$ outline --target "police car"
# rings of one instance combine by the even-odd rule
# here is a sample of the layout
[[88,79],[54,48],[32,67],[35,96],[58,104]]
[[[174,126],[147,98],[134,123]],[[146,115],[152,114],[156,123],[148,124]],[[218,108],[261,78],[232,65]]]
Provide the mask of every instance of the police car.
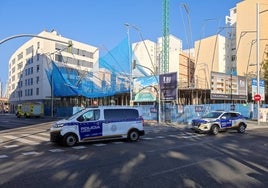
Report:
[[240,133],[244,133],[247,127],[246,120],[239,112],[229,111],[212,111],[198,119],[193,119],[192,122],[192,129],[196,132],[203,132],[210,133],[214,135],[218,134],[219,131],[230,129],[234,129],[238,131]]
[[66,119],[61,120],[55,123],[50,129],[50,141],[53,142],[61,143],[66,146],[74,146],[76,143],[89,141],[102,140],[115,139],[126,138],[131,141],[137,141],[139,137],[145,134],[143,126],[144,125],[144,121],[140,113],[139,109],[131,107],[115,106],[101,106],[103,107],[91,108],[86,108],[76,113],[70,117]]

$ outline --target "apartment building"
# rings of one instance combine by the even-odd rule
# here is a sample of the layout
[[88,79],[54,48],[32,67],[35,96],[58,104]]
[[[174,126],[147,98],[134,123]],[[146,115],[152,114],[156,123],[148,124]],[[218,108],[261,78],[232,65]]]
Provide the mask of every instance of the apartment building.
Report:
[[52,61],[59,67],[67,67],[70,69],[79,69],[80,72],[87,72],[94,69],[98,69],[98,65],[99,53],[98,48],[76,41],[63,37],[54,30],[50,32],[43,31],[25,43],[13,53],[9,61],[8,90],[8,95],[11,106],[14,110],[17,104],[24,102],[40,102],[46,105],[50,105],[51,98],[53,97],[51,87],[53,78],[49,78],[48,73],[52,71]]
[[207,89],[210,88],[211,72],[221,72],[223,73],[230,72],[232,66],[228,60],[227,62],[227,58],[230,51],[230,40],[224,36],[219,34],[211,36],[201,39],[195,42],[194,46],[196,55],[195,64],[195,75],[194,73],[195,81],[195,88],[203,89]]
[[[149,75],[156,74],[158,74],[158,68],[160,64],[162,61],[162,37],[158,37],[157,42],[149,41],[151,40],[146,40],[138,42],[132,44],[133,55],[133,59],[137,60],[137,64],[138,63],[144,67],[144,71]],[[169,72],[179,72],[180,69],[179,64],[179,55],[181,51],[182,53],[182,41],[174,36],[173,35],[169,35],[169,67],[168,65]]]
[[[230,16],[231,20],[236,19],[236,47],[237,45],[236,54],[237,73],[240,75],[252,76],[256,75],[257,69],[256,71],[257,56],[256,41],[257,37],[256,33],[257,27],[259,31],[259,61],[262,63],[265,57],[265,55],[268,51],[268,4],[267,0],[244,0],[237,4],[235,8],[230,10]],[[257,3],[259,3],[259,13],[257,13]],[[259,16],[259,24],[257,24],[257,16]]]

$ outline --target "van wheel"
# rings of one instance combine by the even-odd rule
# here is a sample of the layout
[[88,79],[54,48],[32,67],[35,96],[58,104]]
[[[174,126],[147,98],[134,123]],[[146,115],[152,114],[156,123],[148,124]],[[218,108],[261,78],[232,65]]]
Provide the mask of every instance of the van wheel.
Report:
[[139,134],[137,130],[135,129],[131,130],[128,134],[128,140],[132,142],[135,141],[137,141],[139,138]]
[[240,123],[238,129],[236,130],[240,133],[244,133],[246,129],[246,125],[244,123]]
[[76,135],[72,133],[68,134],[66,134],[63,138],[63,145],[66,146],[70,147],[74,146],[77,142],[78,140]]
[[211,134],[216,135],[219,133],[219,126],[217,125],[212,125],[211,130]]

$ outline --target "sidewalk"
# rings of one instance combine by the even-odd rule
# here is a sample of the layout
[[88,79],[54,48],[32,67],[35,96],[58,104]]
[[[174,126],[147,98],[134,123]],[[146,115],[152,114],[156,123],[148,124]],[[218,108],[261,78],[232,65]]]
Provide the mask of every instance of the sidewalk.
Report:
[[[171,123],[165,122],[158,123],[157,121],[145,121],[145,126],[167,126],[174,127],[182,129],[190,129],[191,127],[191,125],[189,124],[185,124],[174,122]],[[250,130],[260,128],[268,128],[268,122],[260,122],[259,121],[259,126],[257,121],[250,120],[247,120],[247,130]]]

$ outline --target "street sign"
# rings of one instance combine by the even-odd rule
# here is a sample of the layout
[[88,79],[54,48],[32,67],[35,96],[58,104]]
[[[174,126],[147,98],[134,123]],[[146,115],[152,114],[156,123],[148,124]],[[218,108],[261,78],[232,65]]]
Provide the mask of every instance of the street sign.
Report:
[[259,94],[255,94],[254,97],[254,101],[260,101],[261,99],[261,95]]

